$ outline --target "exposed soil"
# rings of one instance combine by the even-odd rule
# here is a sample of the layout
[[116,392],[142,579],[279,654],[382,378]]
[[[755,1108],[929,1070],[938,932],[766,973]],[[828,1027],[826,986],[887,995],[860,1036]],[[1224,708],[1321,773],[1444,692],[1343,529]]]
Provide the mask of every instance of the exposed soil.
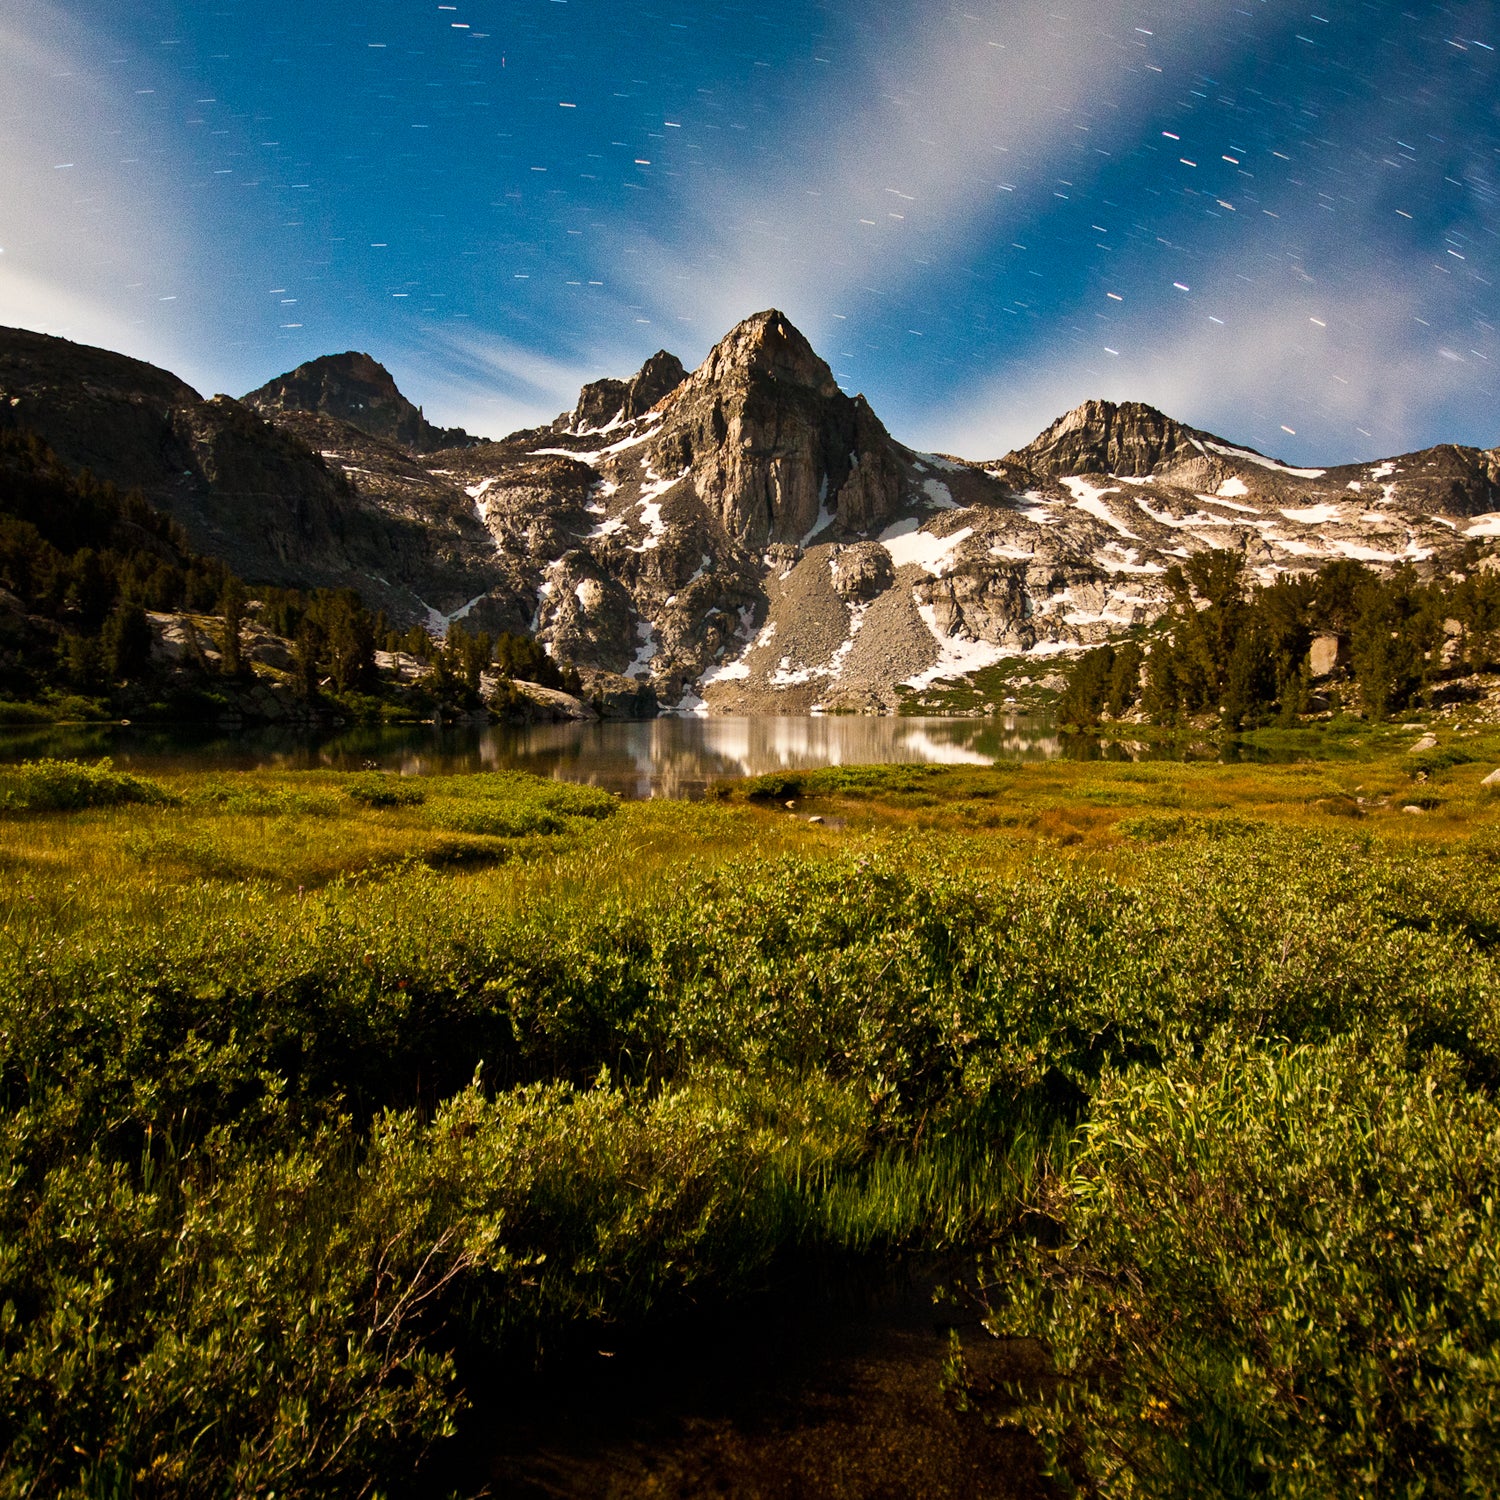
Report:
[[955,1411],[940,1385],[951,1329],[959,1327],[972,1370],[988,1381],[1035,1366],[1031,1351],[996,1342],[950,1303],[933,1303],[941,1267],[927,1266],[874,1284],[802,1286],[730,1312],[703,1317],[639,1347],[601,1350],[553,1374],[506,1387],[477,1400],[467,1439],[476,1453],[484,1453],[492,1494],[521,1497],[732,1497],[736,1500],[843,1500],[1042,1497],[1054,1493],[1040,1474],[1039,1454],[1025,1433],[993,1429]]

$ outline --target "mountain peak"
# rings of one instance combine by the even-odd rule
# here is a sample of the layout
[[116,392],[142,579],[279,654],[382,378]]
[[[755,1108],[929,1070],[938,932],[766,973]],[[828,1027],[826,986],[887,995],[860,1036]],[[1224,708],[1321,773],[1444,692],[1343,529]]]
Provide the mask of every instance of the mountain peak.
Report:
[[402,395],[389,371],[369,354],[357,351],[319,357],[245,395],[243,402],[259,411],[302,411],[334,417],[376,437],[392,441],[417,452],[430,452],[445,448],[470,446],[477,440],[461,429],[440,429],[427,422],[421,411]]
[[773,308],[755,314],[739,322],[713,349],[695,375],[715,384],[758,375],[812,390],[827,398],[839,391],[829,366],[819,357],[808,340],[782,312]]
[[572,432],[579,433],[601,430],[617,421],[629,421],[641,416],[686,379],[686,371],[676,356],[665,350],[659,350],[646,361],[638,372],[627,381],[607,378],[584,385],[573,413],[561,420]]
[[1067,412],[1024,448],[1010,456],[1039,473],[1053,475],[1094,473],[1141,477],[1157,474],[1164,468],[1203,461],[1207,457],[1196,432],[1151,406],[1137,402],[1116,403],[1092,398]]

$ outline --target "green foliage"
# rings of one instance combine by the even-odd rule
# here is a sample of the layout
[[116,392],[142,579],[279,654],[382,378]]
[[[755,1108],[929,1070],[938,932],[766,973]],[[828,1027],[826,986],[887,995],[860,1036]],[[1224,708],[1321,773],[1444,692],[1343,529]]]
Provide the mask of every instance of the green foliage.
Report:
[[177,800],[158,783],[114,770],[108,759],[89,765],[69,761],[42,759],[0,768],[0,812],[44,812],[113,806],[131,803],[165,805]]
[[51,660],[24,636],[0,641],[0,689],[31,698],[52,684],[95,692],[108,681],[144,676],[149,666],[150,637],[143,610],[212,610],[231,576],[222,563],[192,555],[184,534],[135,492],[125,495],[86,474],[74,475],[31,433],[0,429],[0,584],[22,599],[33,619],[45,621],[52,629]]
[[1173,604],[1146,652],[1136,642],[1094,649],[1076,660],[1058,707],[1061,721],[1083,727],[1096,726],[1106,714],[1118,718],[1137,703],[1154,723],[1171,724],[1212,712],[1230,731],[1294,722],[1309,709],[1313,688],[1308,652],[1316,632],[1332,632],[1347,644],[1348,678],[1367,717],[1379,720],[1429,700],[1445,664],[1446,622],[1455,630],[1453,671],[1479,671],[1500,665],[1500,575],[1475,567],[1456,578],[1422,583],[1408,566],[1384,575],[1346,559],[1326,564],[1314,575],[1279,579],[1267,588],[1249,588],[1242,555],[1210,550],[1169,568],[1165,578]]
[[922,794],[927,791],[934,776],[943,774],[938,766],[915,762],[889,765],[865,766],[845,765],[772,772],[749,778],[743,784],[743,793],[750,801],[777,801],[808,797],[841,796],[855,798],[880,795],[900,802],[902,794]]
[[561,781],[552,781],[518,772],[494,772],[465,777],[431,779],[428,785],[434,797],[426,815],[434,826],[462,833],[513,837],[567,833],[616,813],[620,803],[614,795],[597,788]]
[[1433,774],[1455,766],[1473,763],[1475,756],[1460,745],[1448,744],[1426,751],[1419,752],[1408,757],[1406,764],[1412,775]]
[[[1048,1266],[1087,1267],[1112,1243],[1151,1274],[1123,1290],[1161,1320],[1173,1272],[1206,1234],[1178,1346],[1167,1328],[1138,1379],[1170,1410],[1247,1352],[1261,1372],[1258,1325],[1214,1313],[1215,1275],[1274,1310],[1284,1266],[1296,1319],[1270,1332],[1310,1370],[1289,1403],[1257,1373],[1245,1409],[1274,1416],[1285,1454],[1322,1409],[1346,1475],[1380,1459],[1383,1422],[1446,1474],[1463,1437],[1431,1437],[1469,1399],[1475,1452],[1488,1433],[1478,1395],[1495,1303],[1482,1246],[1494,1151],[1488,1092],[1500,1078],[1500,896],[1491,839],[1436,850],[1190,816],[1161,842],[1131,843],[1129,878],[994,839],[855,839],[831,852],[712,856],[727,830],[806,827],[745,807],[622,807],[599,790],[511,774],[424,779],[425,803],[367,814],[395,777],[316,775],[192,780],[180,807],[105,812],[15,826],[31,840],[0,882],[0,1466],[17,1492],[298,1495],[425,1491],[422,1451],[452,1429],[470,1354],[507,1358],[755,1283],[778,1258],[973,1243],[1040,1203],[1058,1228],[1032,1279],[1065,1332],[1075,1317]],[[548,855],[498,872],[437,873],[409,857],[469,809]],[[341,845],[358,833],[391,852],[388,865],[321,885],[276,879],[250,856],[278,839]],[[802,794],[936,800],[946,772],[902,765],[796,773]],[[1112,1181],[1135,1159],[1152,1208],[1132,1243],[1088,1228],[1080,1183]],[[78,835],[120,829],[141,853],[133,878],[106,889],[118,842],[87,864]],[[1191,1088],[1213,1098],[1212,1131],[1160,1126]],[[1427,1363],[1404,1366],[1376,1347],[1382,1326],[1417,1330]],[[1245,1193],[1215,1218],[1194,1186],[1234,1171]],[[1403,1204],[1421,1219],[1421,1241],[1377,1238]],[[505,842],[491,833],[452,833],[454,861]],[[1123,1451],[1126,1416],[1103,1404],[1099,1440]],[[1088,1390],[1104,1403],[1119,1374],[1105,1358]],[[1406,1369],[1452,1373],[1444,1387],[1399,1383]],[[1124,767],[1143,787],[1177,768]],[[673,853],[643,858],[649,830]],[[1399,1279],[1420,1292],[1409,1318]]]
[[423,786],[411,780],[376,772],[367,772],[348,778],[343,787],[350,798],[366,807],[377,808],[409,807],[419,805],[425,800],[426,792]]
[[1489,1093],[1473,1093],[1457,1060],[1437,1051],[1414,1070],[1399,1042],[1369,1046],[1346,1039],[1280,1054],[1228,1044],[1165,1072],[1124,1074],[1101,1087],[1074,1159],[1044,1202],[1063,1243],[1029,1240],[995,1259],[991,1331],[1043,1342],[1058,1378],[1048,1395],[1025,1389],[1025,1419],[1046,1445],[1056,1468],[1099,1496],[1457,1496],[1495,1493],[1500,1479],[1500,1112]]
[[1094,727],[1105,712],[1117,717],[1129,711],[1140,699],[1142,673],[1146,658],[1140,642],[1132,640],[1119,646],[1105,645],[1084,654],[1074,665],[1069,674],[1067,687],[1059,698],[1057,711],[1060,722],[1079,727]]

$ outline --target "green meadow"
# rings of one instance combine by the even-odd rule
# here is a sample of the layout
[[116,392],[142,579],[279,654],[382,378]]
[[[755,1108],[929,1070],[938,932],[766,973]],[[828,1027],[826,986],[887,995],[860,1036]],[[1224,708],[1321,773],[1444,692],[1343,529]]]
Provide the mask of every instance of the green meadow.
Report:
[[141,776],[50,761],[0,770],[0,1496],[421,1495],[454,1484],[448,1454],[477,1371],[567,1358],[590,1341],[762,1289],[799,1264],[965,1249],[987,1333],[1020,1351],[1007,1380],[955,1342],[948,1397],[969,1421],[1024,1426],[1060,1495],[1480,1496],[1500,1492],[1500,798],[1479,783],[1500,761],[1500,739],[1468,736],[1413,758],[1407,736],[1370,732],[1279,765],[1097,762],[834,768],[722,785],[704,803],[620,802],[597,790],[508,772],[449,778],[305,772]]

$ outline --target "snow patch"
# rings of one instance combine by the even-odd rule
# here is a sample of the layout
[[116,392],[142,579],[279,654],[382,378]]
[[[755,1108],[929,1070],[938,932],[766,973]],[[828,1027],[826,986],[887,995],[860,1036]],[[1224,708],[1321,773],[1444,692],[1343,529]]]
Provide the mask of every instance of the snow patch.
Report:
[[1232,476],[1222,482],[1216,493],[1218,499],[1228,499],[1242,497],[1249,493],[1248,487],[1240,477]]
[[1213,442],[1208,442],[1207,448],[1222,456],[1235,457],[1255,464],[1269,470],[1293,477],[1312,479],[1321,478],[1327,471],[1323,469],[1304,469],[1294,468],[1274,459],[1258,454],[1253,451]]
[[1420,561],[1430,556],[1430,550],[1409,545],[1404,552],[1397,553],[1364,546],[1341,539],[1331,539],[1331,545],[1346,557],[1360,561],[1393,563],[1408,560]]
[[1280,513],[1290,520],[1303,524],[1316,524],[1340,520],[1341,514],[1338,508],[1327,504],[1319,504],[1297,509],[1283,508]]
[[1464,536],[1475,538],[1500,537],[1500,513],[1487,513],[1474,519],[1473,523],[1465,528]]
[[818,513],[810,529],[801,539],[799,545],[804,548],[835,519],[834,514],[828,510],[827,503],[829,484],[825,474],[820,484]]
[[938,680],[965,676],[1015,654],[1014,650],[984,641],[970,640],[961,636],[948,636],[943,634],[937,622],[935,608],[918,603],[917,609],[939,648],[939,659],[934,665],[905,680],[905,685],[919,690]]
[[940,576],[953,565],[952,551],[973,534],[973,527],[966,527],[942,537],[918,530],[918,523],[912,519],[895,522],[876,538],[886,549],[897,568],[915,563],[934,576]]
[[475,607],[489,595],[487,591],[467,601],[453,612],[445,614],[424,603],[427,615],[427,630],[437,639],[445,639],[450,626],[454,623],[467,618]]
[[1139,539],[1117,519],[1102,498],[1106,495],[1120,492],[1117,486],[1099,488],[1078,477],[1065,477],[1060,481],[1073,495],[1074,507],[1100,520],[1121,535],[1133,539]]
[[[1162,564],[1151,562],[1139,562],[1140,551],[1135,548],[1124,549],[1117,543],[1112,542],[1105,544],[1096,560],[1106,572],[1113,574],[1162,574],[1165,570]],[[1111,553],[1120,553],[1118,557],[1107,555]]]
[[924,483],[923,490],[927,498],[926,503],[929,509],[950,510],[961,508],[953,498],[948,486],[940,480],[928,478]]
[[938,454],[932,453],[921,453],[916,455],[918,462],[929,468],[935,468],[942,472],[955,473],[964,472],[967,466]]
[[633,678],[639,678],[649,675],[649,664],[657,654],[658,648],[653,625],[647,620],[638,620],[636,626],[637,636],[641,643],[632,662],[626,669],[624,675]]

